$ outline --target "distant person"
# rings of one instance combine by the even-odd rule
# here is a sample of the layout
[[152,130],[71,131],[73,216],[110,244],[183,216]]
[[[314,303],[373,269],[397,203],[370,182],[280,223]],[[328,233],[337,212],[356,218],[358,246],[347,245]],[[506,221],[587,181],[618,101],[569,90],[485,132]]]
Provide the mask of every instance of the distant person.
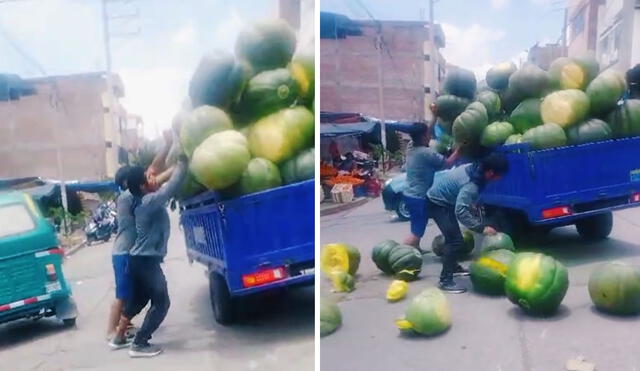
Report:
[[626,96],[627,99],[640,99],[640,64],[636,64],[634,67],[627,71],[626,76],[627,84],[628,88]]
[[352,171],[356,169],[356,163],[354,155],[350,152],[349,152],[345,154],[345,159],[340,163],[339,167],[339,171],[347,172],[351,173]]
[[430,127],[424,123],[416,122],[412,126],[410,135],[413,145],[407,152],[406,159],[406,172],[407,188],[402,193],[410,215],[410,235],[405,239],[404,243],[414,247],[422,253],[425,253],[420,247],[420,241],[424,234],[427,224],[429,216],[427,198],[427,193],[433,182],[435,172],[449,167],[457,160],[459,153],[457,149],[447,158],[428,147],[430,136]]
[[340,152],[337,145],[336,141],[332,139],[330,142],[329,147],[329,153],[331,157],[332,161],[332,165],[337,168],[342,161]]
[[[113,348],[127,347],[126,341],[119,344],[113,342],[117,327],[126,301],[131,298],[131,281],[129,275],[129,252],[135,241],[136,237],[135,223],[132,208],[134,199],[128,188],[127,179],[132,168],[127,165],[117,170],[114,181],[121,191],[116,200],[116,217],[118,228],[112,251],[112,263],[115,279],[115,298],[111,306],[108,320],[107,333],[107,338]],[[156,189],[166,181],[171,172],[166,170],[165,160],[172,144],[172,136],[165,135],[165,144],[163,148],[154,158],[152,163],[144,174],[152,188]],[[128,335],[132,335],[134,331],[128,331]],[[133,325],[127,330],[134,330]]]
[[463,238],[458,221],[474,232],[492,235],[497,232],[495,228],[489,225],[485,224],[477,208],[479,194],[488,182],[497,180],[508,171],[508,163],[506,157],[499,153],[492,153],[478,162],[467,164],[451,170],[443,174],[436,180],[427,193],[429,201],[429,212],[443,235],[445,240],[442,268],[439,285],[442,290],[454,293],[462,293],[467,290],[459,285],[453,280],[454,275],[469,275],[468,271],[458,264],[459,252],[463,243]]
[[166,255],[170,229],[169,215],[166,210],[166,204],[178,191],[186,175],[187,159],[182,154],[171,176],[165,185],[158,189],[148,179],[143,168],[137,167],[130,169],[127,181],[130,192],[133,196],[133,204],[131,208],[135,221],[136,237],[135,242],[129,251],[129,276],[131,281],[132,295],[126,302],[116,333],[112,343],[120,345],[130,342],[126,337],[126,331],[129,326],[131,319],[135,316],[151,301],[151,307],[147,313],[142,325],[135,335],[129,353],[131,357],[150,357],[160,354],[162,349],[148,342],[167,314],[170,303],[166,280],[160,265]]

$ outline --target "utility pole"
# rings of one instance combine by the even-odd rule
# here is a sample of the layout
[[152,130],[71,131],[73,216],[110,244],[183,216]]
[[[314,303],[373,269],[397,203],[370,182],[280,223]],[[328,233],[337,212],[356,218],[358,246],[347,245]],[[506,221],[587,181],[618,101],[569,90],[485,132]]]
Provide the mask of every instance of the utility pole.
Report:
[[[112,64],[111,39],[117,37],[121,38],[137,36],[141,30],[127,33],[113,34],[110,22],[114,20],[133,20],[139,18],[139,10],[132,13],[117,14],[110,14],[108,3],[123,3],[127,4],[132,0],[100,0],[102,11],[103,41],[105,57],[105,81],[107,93],[106,98],[108,109],[106,121],[107,127],[104,127],[105,137],[110,139],[112,144],[110,149],[106,149],[108,158],[110,153],[114,155],[112,159],[118,159],[119,148],[116,144],[121,142],[121,140],[115,141],[116,137],[122,138],[121,126],[118,126],[118,131],[114,122],[114,110],[116,101],[112,81]],[[105,163],[106,175],[109,173],[109,168],[108,163]]]
[[562,56],[566,57],[568,55],[567,44],[567,37],[568,17],[568,7],[565,7],[564,12],[564,17],[562,33]]
[[379,111],[381,123],[381,132],[382,152],[382,156],[383,174],[385,171],[385,165],[384,160],[387,141],[386,138],[386,126],[384,110],[384,94],[382,60],[382,50],[384,46],[382,38],[382,33],[381,26],[379,23],[378,27],[378,31],[376,41],[376,46],[378,50],[378,95]]
[[438,83],[437,78],[438,74],[437,73],[438,64],[437,57],[437,49],[435,44],[435,40],[434,5],[435,0],[429,0],[429,30],[430,54],[431,72],[430,70],[431,78],[431,84],[429,97],[431,102],[435,101],[436,87]]

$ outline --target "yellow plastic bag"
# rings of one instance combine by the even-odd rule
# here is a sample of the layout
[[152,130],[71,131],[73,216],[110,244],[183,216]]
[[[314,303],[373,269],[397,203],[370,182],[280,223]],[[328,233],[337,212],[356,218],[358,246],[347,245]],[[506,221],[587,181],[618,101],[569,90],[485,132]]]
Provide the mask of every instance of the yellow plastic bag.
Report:
[[402,280],[394,280],[390,285],[387,291],[386,297],[388,301],[393,302],[401,300],[405,297],[408,291],[408,283]]

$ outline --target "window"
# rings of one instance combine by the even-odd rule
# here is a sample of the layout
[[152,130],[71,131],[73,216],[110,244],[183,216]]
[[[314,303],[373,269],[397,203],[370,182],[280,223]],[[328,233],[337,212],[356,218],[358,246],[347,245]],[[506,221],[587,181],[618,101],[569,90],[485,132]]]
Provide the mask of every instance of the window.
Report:
[[621,45],[622,31],[621,22],[612,27],[610,31],[600,38],[599,49],[600,59],[602,67],[606,68],[617,62],[619,58],[619,52]]
[[430,61],[430,56],[429,54],[425,54],[424,56],[424,60],[426,61]]
[[33,219],[26,206],[22,204],[9,204],[11,205],[0,206],[0,238],[24,233],[35,229],[35,224]]
[[577,36],[584,30],[585,22],[585,17],[586,7],[583,7],[575,16],[573,19],[571,29],[571,38],[573,38]]
[[431,93],[430,88],[431,87],[427,87],[425,86],[424,88],[425,94],[429,94]]

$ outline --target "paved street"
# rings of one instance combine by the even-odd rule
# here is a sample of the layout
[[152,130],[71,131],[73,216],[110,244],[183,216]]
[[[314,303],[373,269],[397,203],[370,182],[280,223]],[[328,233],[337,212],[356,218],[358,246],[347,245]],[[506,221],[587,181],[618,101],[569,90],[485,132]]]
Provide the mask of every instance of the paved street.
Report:
[[[314,363],[314,287],[309,287],[292,291],[280,301],[281,297],[269,298],[268,302],[257,300],[247,303],[240,324],[229,327],[220,326],[214,321],[209,301],[208,286],[203,267],[197,264],[191,266],[187,263],[183,238],[177,226],[177,217],[172,215],[173,229],[165,269],[172,303],[167,318],[151,340],[164,347],[164,354],[152,359],[130,359],[126,350],[111,351],[104,339],[106,315],[113,296],[113,282],[110,258],[111,243],[84,248],[67,260],[64,266],[66,276],[71,283],[80,312],[77,329],[65,330],[54,319],[43,319],[37,322],[23,320],[0,326],[0,369],[9,371],[30,370],[56,371],[61,370],[173,370],[229,370],[312,370]],[[141,316],[133,321],[139,326],[143,320]]]
[[[610,239],[599,243],[588,243],[581,240],[573,227],[556,230],[536,245],[543,251],[562,261],[569,269],[570,287],[558,314],[551,318],[544,319],[527,317],[505,298],[486,297],[470,292],[459,295],[449,295],[452,312],[452,328],[442,335],[432,338],[401,336],[393,320],[402,316],[408,301],[390,304],[386,302],[385,293],[391,279],[382,275],[371,261],[371,249],[376,242],[389,238],[401,241],[409,230],[409,223],[393,221],[384,211],[380,198],[356,209],[321,218],[321,243],[344,242],[356,246],[363,255],[355,291],[349,294],[330,294],[330,283],[323,277],[321,289],[322,296],[336,299],[343,315],[343,326],[335,333],[321,340],[321,364],[323,370],[341,371],[364,370],[368,371],[409,370],[452,371],[465,370],[488,371],[564,371],[567,360],[582,356],[588,361],[595,363],[598,371],[640,371],[638,352],[640,348],[640,320],[636,318],[619,318],[600,314],[593,309],[586,286],[590,272],[601,262],[616,259],[640,265],[640,208],[615,213],[614,230]],[[436,284],[441,265],[431,253],[425,256],[422,278],[410,284],[409,299],[428,286]],[[438,229],[430,223],[422,246],[428,248]],[[469,288],[470,282],[464,279]]]

